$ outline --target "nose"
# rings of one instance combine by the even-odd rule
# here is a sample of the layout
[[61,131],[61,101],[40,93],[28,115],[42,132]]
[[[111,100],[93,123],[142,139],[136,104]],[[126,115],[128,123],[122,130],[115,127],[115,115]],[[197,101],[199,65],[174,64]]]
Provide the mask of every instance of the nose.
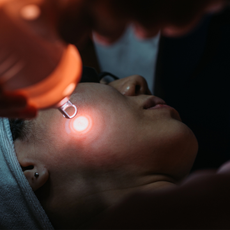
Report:
[[114,81],[108,84],[118,90],[121,94],[128,96],[137,96],[143,94],[147,95],[151,95],[151,93],[149,89],[146,81],[142,76],[138,75],[133,75],[128,77]]

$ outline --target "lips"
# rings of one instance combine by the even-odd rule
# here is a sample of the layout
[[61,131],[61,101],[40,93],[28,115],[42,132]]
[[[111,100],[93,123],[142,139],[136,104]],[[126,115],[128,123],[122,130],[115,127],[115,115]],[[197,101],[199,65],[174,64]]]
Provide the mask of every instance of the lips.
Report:
[[151,109],[158,108],[162,107],[167,106],[165,101],[163,99],[153,96],[149,98],[145,101],[145,102],[143,106],[143,109],[147,109],[145,110]]
[[162,109],[164,108],[169,110],[172,118],[177,119],[175,120],[181,121],[181,119],[179,113],[173,108],[167,105],[165,101],[162,99],[154,96],[150,96],[152,97],[147,98],[143,104],[143,109],[148,110],[155,110]]

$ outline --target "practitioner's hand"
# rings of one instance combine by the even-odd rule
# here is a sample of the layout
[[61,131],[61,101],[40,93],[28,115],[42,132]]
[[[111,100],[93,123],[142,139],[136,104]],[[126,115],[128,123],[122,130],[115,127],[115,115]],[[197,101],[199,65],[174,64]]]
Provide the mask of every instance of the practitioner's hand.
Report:
[[76,44],[80,42],[93,30],[95,33],[98,40],[104,43],[111,43],[117,40],[121,36],[128,24],[133,24],[135,28],[136,33],[139,37],[146,38],[156,35],[160,30],[165,34],[171,36],[177,36],[186,33],[194,27],[204,14],[211,12],[215,12],[219,11],[230,2],[229,0],[124,0],[126,1],[110,0],[59,0],[61,4],[60,8],[62,12],[60,17],[59,30],[63,38],[67,41]]
[[27,104],[27,99],[22,94],[16,93],[6,93],[2,91],[1,86],[0,89],[0,117],[15,118],[19,118],[23,119],[28,118],[33,118],[36,116],[37,112],[36,108]]

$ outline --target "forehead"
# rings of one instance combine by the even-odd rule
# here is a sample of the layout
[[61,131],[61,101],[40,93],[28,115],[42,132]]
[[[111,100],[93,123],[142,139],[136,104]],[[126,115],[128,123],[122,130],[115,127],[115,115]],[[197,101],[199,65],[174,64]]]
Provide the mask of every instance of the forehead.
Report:
[[97,107],[110,108],[109,104],[110,105],[116,103],[120,104],[121,103],[125,103],[124,96],[115,88],[109,85],[106,85],[102,83],[79,83],[72,95],[71,94],[70,101],[76,106],[80,108],[90,107],[88,106]]
[[72,94],[70,98],[70,100],[76,100],[74,99],[83,100],[89,98],[95,98],[95,97],[103,95],[106,92],[108,92],[108,88],[110,88],[109,86],[99,83],[89,82],[85,82],[83,83],[79,83]]

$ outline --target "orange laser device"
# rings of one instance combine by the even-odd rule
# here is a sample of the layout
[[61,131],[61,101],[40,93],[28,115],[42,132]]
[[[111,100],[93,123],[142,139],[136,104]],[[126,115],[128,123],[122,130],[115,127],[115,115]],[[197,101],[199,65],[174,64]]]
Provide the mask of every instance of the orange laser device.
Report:
[[73,106],[68,97],[74,90],[81,77],[82,71],[82,62],[78,51],[75,46],[68,44],[61,40],[55,28],[57,21],[57,13],[52,4],[53,0],[0,0],[0,84],[4,91],[9,92],[22,92],[28,99],[29,103],[37,107],[37,109],[44,109],[50,107],[57,107],[62,112],[64,117],[71,118],[75,116],[77,112],[77,108],[75,106],[75,113],[70,115],[65,111],[69,107]]

